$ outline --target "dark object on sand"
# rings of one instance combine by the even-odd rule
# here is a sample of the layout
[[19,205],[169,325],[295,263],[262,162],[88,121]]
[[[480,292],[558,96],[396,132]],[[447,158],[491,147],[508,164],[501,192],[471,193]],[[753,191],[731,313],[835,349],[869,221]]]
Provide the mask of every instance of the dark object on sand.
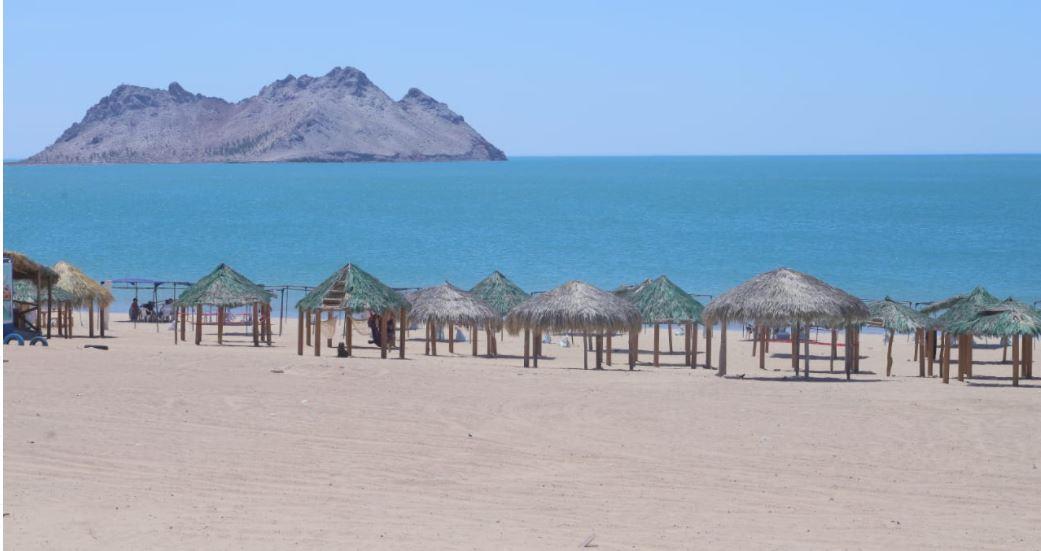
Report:
[[101,345],[87,344],[89,345],[84,345],[84,348],[90,348],[102,350],[109,350],[109,346],[107,345]]

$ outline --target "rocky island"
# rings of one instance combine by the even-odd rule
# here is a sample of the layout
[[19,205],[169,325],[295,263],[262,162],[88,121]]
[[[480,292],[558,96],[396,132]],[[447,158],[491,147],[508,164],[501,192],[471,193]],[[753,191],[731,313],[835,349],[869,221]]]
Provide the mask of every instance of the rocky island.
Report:
[[489,142],[447,106],[414,87],[397,102],[370,81],[362,71],[351,67],[336,68],[320,77],[290,75],[263,87],[258,94],[234,103],[189,92],[175,82],[165,90],[121,84],[87,111],[83,119],[69,127],[52,145],[24,161],[31,164],[86,163],[312,162],[506,160],[505,154]]

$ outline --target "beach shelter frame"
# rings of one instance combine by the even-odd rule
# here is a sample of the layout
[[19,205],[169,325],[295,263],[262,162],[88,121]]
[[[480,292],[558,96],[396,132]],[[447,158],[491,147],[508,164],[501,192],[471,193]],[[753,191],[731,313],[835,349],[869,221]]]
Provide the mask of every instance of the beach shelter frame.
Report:
[[[13,281],[26,280],[34,284],[37,291],[35,304],[30,309],[35,308],[37,312],[37,323],[35,329],[41,333],[45,333],[47,338],[51,338],[51,334],[54,301],[53,300],[53,288],[59,278],[57,272],[50,268],[33,260],[20,252],[4,250],[3,257],[9,259],[12,265],[12,277]],[[47,294],[46,298],[47,310],[45,332],[40,324],[43,323],[40,307],[43,303],[42,293],[45,287]],[[21,312],[21,321],[28,326],[28,320],[24,317],[26,312]],[[59,314],[64,319],[67,310],[63,309]],[[71,312],[68,317],[71,321]]]
[[257,347],[262,341],[271,347],[272,341],[272,330],[270,302],[274,296],[262,286],[253,282],[226,264],[221,263],[215,269],[182,292],[175,302],[174,331],[174,344],[186,340],[186,331],[188,323],[188,310],[193,309],[194,340],[196,345],[200,345],[202,341],[202,330],[205,306],[216,306],[217,344],[223,345],[226,309],[244,306],[251,307],[251,324],[253,345]]

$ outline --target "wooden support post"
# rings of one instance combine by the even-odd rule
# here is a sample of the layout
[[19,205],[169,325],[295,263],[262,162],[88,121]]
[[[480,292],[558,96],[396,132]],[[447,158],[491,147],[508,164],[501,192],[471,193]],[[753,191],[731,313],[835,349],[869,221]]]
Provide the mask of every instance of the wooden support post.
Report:
[[613,335],[610,331],[606,336],[606,344],[605,349],[606,357],[605,361],[606,365],[611,366],[612,364],[612,358],[613,346],[612,339]]
[[202,335],[202,321],[203,305],[197,305],[195,315],[195,344],[200,346]]
[[302,356],[304,352],[304,338],[305,314],[303,308],[298,308],[298,322],[297,347],[298,355]]
[[596,336],[596,369],[603,369],[602,361],[603,359],[603,337],[601,333]]
[[223,344],[223,332],[225,317],[225,311],[223,306],[217,306],[217,340],[218,344]]
[[73,313],[73,307],[70,303],[66,308],[67,312],[67,337],[72,339],[73,335],[74,322]]
[[524,351],[523,366],[528,367],[530,366],[529,362],[530,348],[530,328],[525,328],[523,333],[524,343],[523,347]]
[[712,324],[706,324],[705,329],[705,368],[710,369],[712,366],[712,335],[713,329]]
[[917,329],[915,341],[916,345],[916,353],[919,365],[919,377],[925,377],[926,372],[924,348],[925,348],[924,329]]
[[691,324],[691,353],[690,366],[692,370],[696,367],[696,363],[698,347],[698,324],[695,322]]
[[974,349],[974,340],[973,335],[970,333],[966,335],[966,354],[967,358],[966,363],[966,377],[971,378],[973,377]]
[[454,324],[450,322],[448,325],[448,349],[449,353],[454,353],[454,345],[455,339]]
[[653,330],[653,341],[654,345],[653,356],[653,364],[656,368],[660,366],[659,359],[660,352],[659,348],[660,344],[660,323],[655,322]]
[[438,355],[437,351],[438,335],[438,328],[436,323],[429,323],[430,328],[431,332],[431,339],[430,343],[431,349],[431,355],[436,356]]
[[532,364],[533,368],[537,368],[540,355],[541,355],[541,343],[542,329],[539,327],[534,327],[531,333],[532,345]]
[[92,298],[88,303],[88,334],[90,338],[94,338],[94,303]]
[[798,347],[800,336],[800,326],[798,323],[794,323],[791,327],[790,331],[791,335],[790,337],[791,345],[791,363],[797,377],[798,376],[799,368],[799,351]]
[[690,352],[691,348],[691,327],[692,323],[688,321],[684,323],[684,354],[685,358],[684,363],[685,366],[692,366],[692,361]]
[[272,309],[270,303],[265,306],[266,312],[266,343],[271,346],[273,339],[273,320]]
[[252,332],[253,342],[255,347],[259,346],[259,334],[258,303],[254,302],[252,305]]
[[844,334],[844,365],[845,375],[847,380],[851,380],[853,346],[852,345],[852,326],[846,324]]
[[669,351],[670,355],[674,353],[673,344],[673,335],[672,324],[670,321],[667,326],[669,346]]
[[49,283],[47,287],[47,314],[46,321],[47,325],[46,332],[46,336],[49,340],[52,336],[52,313],[53,305],[52,284]]
[[893,357],[892,359],[893,342],[895,339],[895,331],[891,329],[887,331],[888,340],[886,360],[885,371],[887,377],[892,376]]
[[831,331],[830,356],[829,365],[829,371],[834,371],[834,362],[837,358],[837,328],[832,328]]
[[408,326],[407,311],[402,307],[399,311],[399,318],[400,322],[399,329],[399,359],[405,359],[406,337],[406,333]]
[[929,378],[933,377],[934,371],[934,366],[935,358],[934,351],[936,343],[936,332],[931,329],[927,331],[926,338],[927,366],[927,374]]
[[[333,338],[335,334],[335,329],[332,329],[327,337],[327,347],[332,348],[333,346]],[[333,320],[334,316],[334,312],[330,310],[327,315],[326,322]],[[335,328],[335,325],[331,324],[334,328]]]
[[387,359],[388,355],[389,337],[388,327],[389,328],[388,320],[385,313],[381,313],[378,317],[378,321],[380,329],[380,355],[381,359]]
[[727,320],[724,319],[720,321],[721,330],[720,337],[719,369],[718,375],[721,377],[725,377],[727,370]]
[[1019,386],[1020,372],[1020,368],[1019,364],[1020,358],[1020,338],[1017,336],[1013,336],[1012,341],[1012,382],[1013,386]]
[[1023,335],[1022,338],[1021,362],[1024,370],[1024,377],[1029,379],[1033,378],[1033,373],[1032,369],[1033,357],[1032,353],[1033,351],[1032,341],[1033,337],[1030,335]]
[[966,350],[967,349],[966,342],[966,337],[964,334],[958,336],[958,345],[959,349],[958,356],[958,381],[964,381],[967,370],[966,366],[968,358]]
[[173,333],[175,345],[178,344],[179,338],[178,324],[179,318],[178,313],[179,309],[175,308],[174,313],[174,329]]
[[344,313],[345,317],[345,332],[346,334],[345,339],[346,343],[345,346],[348,356],[352,356],[353,342],[353,313],[346,309]]
[[766,351],[766,344],[768,332],[768,328],[764,327],[758,329],[757,340],[758,338],[761,342],[759,354],[759,367],[761,370],[765,370],[765,363],[767,354]]
[[[104,338],[106,329],[105,314],[106,306],[99,304],[98,306],[99,328],[99,333],[100,337]],[[175,324],[175,331],[176,329],[176,322]]]
[[180,338],[181,342],[186,341],[187,312],[187,308],[182,306],[180,309],[180,317],[181,323],[180,332]]
[[861,356],[860,349],[860,344],[861,330],[859,326],[854,326],[853,337],[854,340],[853,345],[854,350],[853,363],[853,372],[860,374],[860,360]]
[[470,329],[470,336],[472,347],[472,356],[476,357],[478,354],[478,329],[476,324],[473,324]]
[[941,369],[943,377],[943,384],[949,384],[950,376],[950,353],[951,347],[950,336],[945,331],[942,335],[941,362]]
[[809,378],[810,356],[810,328],[808,324],[805,328],[805,339],[803,339],[803,361],[804,377],[808,379]]
[[314,356],[319,357],[321,352],[321,309],[313,310],[314,333],[313,346]]
[[629,341],[628,352],[629,350],[628,359],[629,370],[633,370],[635,367],[637,356],[636,357],[637,350],[635,345],[638,341],[638,327],[630,327],[628,332]]
[[307,347],[310,347],[312,343],[311,333],[312,331],[312,310],[308,308],[305,312],[306,321],[305,326],[305,343]]
[[588,370],[588,353],[589,349],[588,342],[588,334],[583,330],[583,368]]

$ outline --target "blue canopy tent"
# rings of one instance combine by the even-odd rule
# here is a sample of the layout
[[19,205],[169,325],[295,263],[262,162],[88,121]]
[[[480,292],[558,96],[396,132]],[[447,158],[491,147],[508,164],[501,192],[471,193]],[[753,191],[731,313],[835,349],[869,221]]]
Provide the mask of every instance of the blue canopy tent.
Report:
[[[110,283],[113,290],[134,290],[134,299],[140,299],[139,294],[143,290],[151,293],[151,299],[153,303],[158,308],[160,291],[170,291],[173,299],[178,298],[178,289],[184,290],[192,284],[191,282],[167,280],[159,280],[144,278],[129,277],[125,278],[118,278],[100,282],[104,285]],[[159,332],[159,318],[157,314],[154,318],[156,325],[156,331]],[[137,319],[133,320],[135,328],[137,323]]]

